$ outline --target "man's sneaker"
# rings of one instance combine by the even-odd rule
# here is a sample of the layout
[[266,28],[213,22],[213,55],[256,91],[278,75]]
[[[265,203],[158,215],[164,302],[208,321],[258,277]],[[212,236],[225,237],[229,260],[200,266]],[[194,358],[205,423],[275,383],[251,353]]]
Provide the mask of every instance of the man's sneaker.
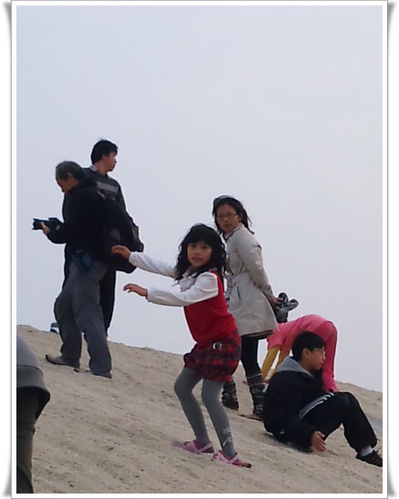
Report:
[[59,331],[59,327],[57,322],[52,322],[54,323],[51,323],[49,331],[56,334],[60,334]]
[[372,452],[364,456],[357,454],[356,458],[360,460],[376,466],[381,467],[383,466],[383,461],[381,456],[374,450]]
[[89,372],[94,375],[97,376],[106,378],[111,379],[112,379],[112,375],[110,371],[98,373],[90,369]]
[[45,357],[47,361],[53,364],[63,366],[67,366],[75,368],[79,368],[80,367],[80,363],[79,361],[75,362],[69,362],[65,360],[62,356],[53,356],[49,354],[46,354]]

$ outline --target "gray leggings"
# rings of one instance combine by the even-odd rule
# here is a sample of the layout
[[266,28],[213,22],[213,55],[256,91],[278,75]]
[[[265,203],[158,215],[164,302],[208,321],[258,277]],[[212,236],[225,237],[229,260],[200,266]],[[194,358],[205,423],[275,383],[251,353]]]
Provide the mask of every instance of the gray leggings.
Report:
[[[202,379],[201,375],[194,370],[187,368],[183,368],[174,385],[175,392],[179,399],[183,410],[194,432],[198,444],[202,447],[211,441],[210,440],[205,424],[203,415],[200,404],[194,396],[193,389]],[[220,394],[224,383],[207,379],[203,379],[201,398],[209,414],[223,451],[230,458],[234,457],[236,453],[234,448],[229,419],[220,399]]]

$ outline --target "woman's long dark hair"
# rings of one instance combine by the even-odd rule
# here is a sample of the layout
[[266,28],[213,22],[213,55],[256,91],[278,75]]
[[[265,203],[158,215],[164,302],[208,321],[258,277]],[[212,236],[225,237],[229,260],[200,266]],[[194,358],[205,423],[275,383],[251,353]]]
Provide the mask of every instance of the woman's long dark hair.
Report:
[[179,246],[179,252],[175,269],[177,276],[177,280],[182,279],[183,275],[191,266],[187,256],[188,245],[192,243],[203,241],[212,248],[212,252],[211,257],[208,263],[200,268],[195,270],[195,274],[198,275],[206,271],[213,269],[215,269],[222,280],[225,272],[226,256],[224,245],[218,233],[212,228],[204,224],[197,224],[191,227]]
[[242,203],[234,197],[226,195],[222,195],[214,199],[213,204],[212,214],[214,218],[215,224],[220,235],[224,233],[223,232],[218,223],[216,217],[218,208],[223,205],[227,205],[231,207],[237,214],[241,219],[242,224],[252,233],[254,232],[250,228],[252,222],[251,221]]

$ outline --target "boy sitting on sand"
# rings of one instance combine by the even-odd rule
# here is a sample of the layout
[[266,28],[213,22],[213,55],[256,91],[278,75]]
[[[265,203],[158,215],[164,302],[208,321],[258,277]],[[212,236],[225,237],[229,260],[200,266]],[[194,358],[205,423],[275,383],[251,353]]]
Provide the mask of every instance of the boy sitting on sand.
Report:
[[292,346],[292,357],[287,357],[272,378],[264,395],[263,420],[266,431],[272,433],[279,441],[288,442],[300,449],[309,452],[313,448],[318,451],[324,451],[326,447],[325,439],[343,423],[344,434],[349,444],[357,453],[356,458],[376,466],[382,467],[382,457],[373,449],[377,442],[376,436],[367,418],[354,395],[348,392],[325,393],[321,377],[325,354],[325,342],[321,337],[311,332],[302,332],[295,339]]

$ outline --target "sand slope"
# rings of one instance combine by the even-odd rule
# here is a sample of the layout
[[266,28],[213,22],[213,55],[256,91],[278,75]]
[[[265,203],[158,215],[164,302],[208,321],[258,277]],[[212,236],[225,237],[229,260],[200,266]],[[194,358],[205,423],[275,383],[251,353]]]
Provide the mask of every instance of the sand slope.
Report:
[[[171,446],[172,439],[192,439],[192,433],[173,391],[173,382],[183,366],[182,356],[144,348],[136,348],[109,342],[113,361],[113,379],[109,380],[86,373],[76,373],[72,368],[50,365],[44,358],[45,353],[59,354],[60,336],[38,330],[30,326],[18,326],[18,332],[28,343],[38,358],[51,394],[51,399],[38,421],[34,442],[34,455],[33,468],[35,493],[97,493],[110,494],[145,493],[198,494],[237,493],[243,494],[338,493],[383,493],[383,473],[381,469],[356,460],[354,451],[346,444],[341,427],[327,439],[327,452],[304,454],[281,444],[265,433],[262,423],[243,418],[233,411],[229,411],[235,445],[241,458],[254,464],[252,469],[243,469],[211,462],[210,456],[195,456]],[[377,434],[381,439],[382,417],[382,393],[338,382],[339,388],[355,394],[375,427]],[[251,404],[248,388],[241,382],[244,378],[241,365],[235,375],[242,412],[250,412]],[[205,412],[205,416],[215,447],[219,448],[216,435]],[[86,368],[88,359],[85,345],[81,366]],[[381,440],[376,448],[382,448]]]

